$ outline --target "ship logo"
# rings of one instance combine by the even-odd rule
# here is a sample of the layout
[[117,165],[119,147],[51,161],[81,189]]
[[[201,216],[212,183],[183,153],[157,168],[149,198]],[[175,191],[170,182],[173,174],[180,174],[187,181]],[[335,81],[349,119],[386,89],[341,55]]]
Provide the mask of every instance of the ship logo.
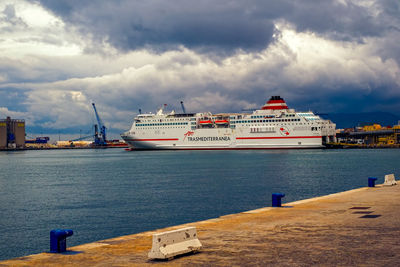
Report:
[[194,132],[193,131],[189,131],[184,134],[184,139],[183,140],[187,139],[186,138],[186,137],[191,136],[195,135],[194,134]]
[[290,134],[289,130],[285,127],[282,127],[278,130],[280,130],[281,135],[285,136],[289,136]]

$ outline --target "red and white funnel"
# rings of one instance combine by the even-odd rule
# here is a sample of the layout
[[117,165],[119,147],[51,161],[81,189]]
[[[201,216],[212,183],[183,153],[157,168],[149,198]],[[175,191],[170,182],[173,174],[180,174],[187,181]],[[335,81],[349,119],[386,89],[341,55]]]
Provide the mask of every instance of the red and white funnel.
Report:
[[272,96],[268,102],[261,108],[264,110],[279,110],[288,109],[288,107],[285,101],[279,96]]

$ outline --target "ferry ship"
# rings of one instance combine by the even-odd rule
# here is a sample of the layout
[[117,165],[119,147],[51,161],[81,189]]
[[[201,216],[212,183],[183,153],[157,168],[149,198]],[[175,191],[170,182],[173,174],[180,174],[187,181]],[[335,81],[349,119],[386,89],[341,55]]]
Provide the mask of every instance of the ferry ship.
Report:
[[326,142],[335,142],[335,124],[328,120],[323,119],[312,112],[297,112],[293,109],[289,109],[285,101],[279,96],[272,96],[265,105],[251,113],[225,113],[213,114],[209,112],[199,113],[178,113],[172,112],[164,113],[165,104],[157,113],[141,114],[135,117],[131,129],[120,135],[132,150],[159,150],[163,149],[178,150],[182,149],[195,150],[255,149],[321,148],[323,148]]

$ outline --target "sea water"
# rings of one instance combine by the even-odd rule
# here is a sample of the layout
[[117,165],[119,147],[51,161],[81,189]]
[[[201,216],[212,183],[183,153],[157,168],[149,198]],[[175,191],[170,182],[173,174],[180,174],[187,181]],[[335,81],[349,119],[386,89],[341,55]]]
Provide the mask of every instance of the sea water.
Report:
[[271,194],[275,192],[285,193],[283,203],[367,186],[368,177],[378,177],[377,183],[383,183],[384,174],[393,173],[398,177],[400,173],[400,149],[342,150],[280,150],[250,151],[126,151],[120,148],[109,149],[20,151],[14,152],[0,152],[0,260],[49,251],[49,231],[57,228],[72,229],[75,234],[67,239],[68,247],[109,238],[190,222],[208,219],[271,205]]

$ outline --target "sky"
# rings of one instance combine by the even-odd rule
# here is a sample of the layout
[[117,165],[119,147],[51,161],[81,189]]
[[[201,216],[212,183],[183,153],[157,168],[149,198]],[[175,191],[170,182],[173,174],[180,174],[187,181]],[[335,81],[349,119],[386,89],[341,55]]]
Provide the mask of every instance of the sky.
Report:
[[285,99],[289,107],[301,111],[313,111],[323,113],[368,112],[382,111],[400,114],[400,2],[396,0],[327,0],[323,1],[305,0],[250,0],[246,1],[226,0],[211,1],[175,0],[168,1],[144,0],[1,0],[0,5],[0,118],[7,116],[26,120],[27,131],[39,133],[76,133],[90,131],[95,120],[91,103],[95,102],[101,118],[109,130],[116,133],[129,129],[140,108],[144,112],[154,112],[165,103],[168,110],[181,111],[180,101],[184,101],[187,112],[240,112],[261,107],[272,95],[279,95]]

